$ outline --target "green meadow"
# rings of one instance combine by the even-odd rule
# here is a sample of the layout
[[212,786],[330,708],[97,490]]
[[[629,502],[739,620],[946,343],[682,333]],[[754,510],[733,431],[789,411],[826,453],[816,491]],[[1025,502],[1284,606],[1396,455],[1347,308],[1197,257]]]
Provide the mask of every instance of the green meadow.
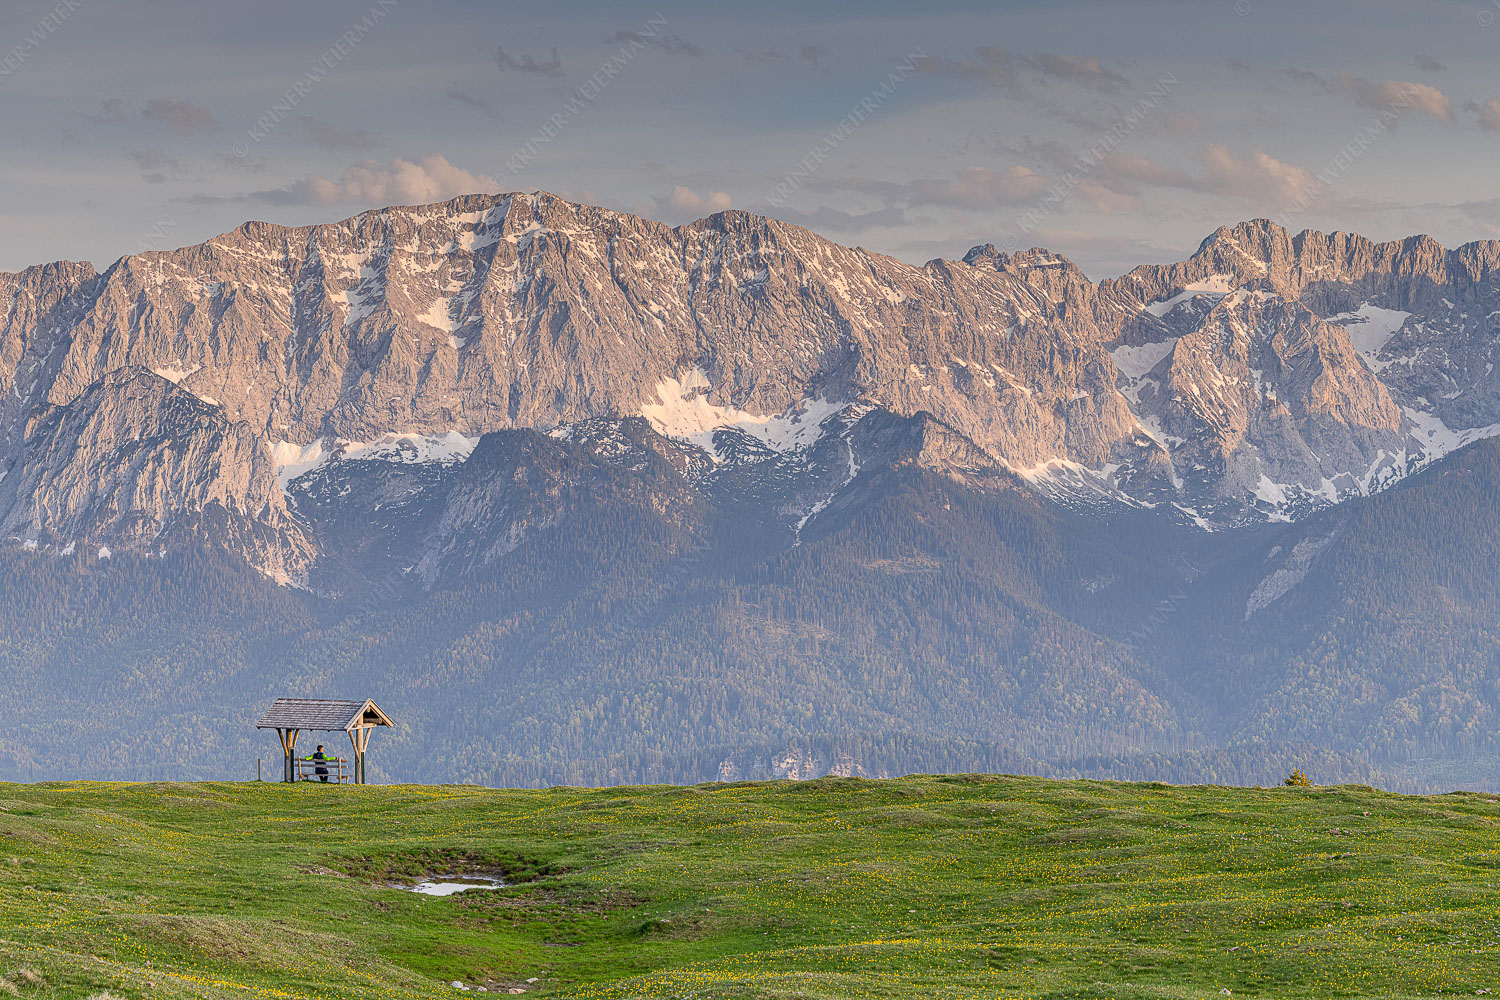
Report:
[[[270,783],[0,785],[0,997],[422,998],[460,995],[458,988],[553,997],[837,998],[850,997],[1427,997],[1500,993],[1500,798],[1470,793],[1414,798],[1357,787],[1245,789],[959,776],[608,789],[492,790],[463,786],[332,787]],[[498,875],[506,886],[438,898],[399,889],[426,875]]]

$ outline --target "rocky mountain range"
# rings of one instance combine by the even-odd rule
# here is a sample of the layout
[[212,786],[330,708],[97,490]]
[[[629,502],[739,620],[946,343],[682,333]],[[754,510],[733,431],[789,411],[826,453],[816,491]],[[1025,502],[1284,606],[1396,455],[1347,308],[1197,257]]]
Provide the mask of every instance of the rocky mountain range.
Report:
[[[920,267],[826,241],[799,227],[729,211],[680,229],[543,195],[511,194],[371,212],[337,224],[288,229],[255,222],[193,248],[125,257],[101,275],[82,264],[51,264],[1,277],[0,390],[4,397],[3,531],[27,546],[147,546],[170,523],[219,507],[242,534],[262,536],[250,558],[280,580],[303,580],[313,560],[306,535],[287,517],[265,455],[294,470],[358,441],[472,439],[509,427],[557,431],[592,420],[645,416],[657,430],[722,464],[712,437],[722,427],[782,455],[817,438],[821,419],[854,406],[933,415],[995,461],[1056,496],[1154,505],[1215,526],[1284,515],[1372,492],[1466,441],[1500,431],[1500,391],[1490,331],[1499,243],[1476,243],[1448,252],[1425,237],[1384,245],[1343,234],[1289,234],[1265,220],[1217,230],[1189,260],[1093,284],[1066,259],[1042,250],[1006,255],[989,246]],[[118,434],[173,442],[157,459],[113,468],[114,494],[66,488],[116,448]]]
[[[546,195],[516,193],[369,212],[336,224],[291,228],[253,222],[193,248],[126,256],[105,271],[59,262],[0,277],[0,555],[75,595],[66,573],[171,578],[202,557],[282,610],[284,621],[322,620],[317,650],[284,636],[235,653],[282,685],[296,659],[438,657],[460,678],[609,721],[593,744],[529,715],[475,716],[475,736],[509,733],[531,748],[501,769],[443,735],[449,764],[477,780],[607,780],[773,773],[744,755],[865,768],[847,746],[808,740],[876,732],[1004,747],[985,760],[1052,762],[1095,756],[1215,751],[1239,740],[1291,740],[1257,705],[1271,674],[1300,657],[1269,624],[1357,537],[1369,506],[1466,445],[1500,435],[1500,376],[1495,376],[1498,242],[1445,249],[1426,237],[1378,244],[1350,234],[1290,233],[1263,219],[1216,230],[1188,260],[1094,282],[1059,254],[982,247],[919,267],[739,211],[675,227]],[[102,625],[68,655],[41,635],[0,648],[17,670],[54,671],[103,655],[96,681],[111,685]],[[690,694],[669,694],[648,678],[671,657],[659,645],[721,630]],[[1202,643],[1257,633],[1241,667],[1245,715],[1215,721],[1216,692],[1233,669],[1205,663]],[[662,751],[669,744],[698,762],[662,773],[637,762],[593,771],[527,770],[527,759]],[[391,609],[420,606],[460,615],[441,645],[395,652]],[[682,717],[674,734],[643,743],[629,727],[645,698],[728,699]],[[1362,754],[1371,720],[1321,730],[1314,712],[1297,732],[1321,752]],[[813,584],[840,590],[863,580],[827,622],[807,619]],[[1362,693],[1377,716],[1409,696],[1396,670],[1381,693]],[[409,710],[440,729],[431,699],[408,687]],[[135,637],[130,648],[159,664],[165,639]],[[907,605],[943,594],[952,607],[926,618]],[[374,676],[326,666],[320,683]],[[902,755],[883,744],[867,753],[900,770]],[[597,671],[634,662],[634,682]]]

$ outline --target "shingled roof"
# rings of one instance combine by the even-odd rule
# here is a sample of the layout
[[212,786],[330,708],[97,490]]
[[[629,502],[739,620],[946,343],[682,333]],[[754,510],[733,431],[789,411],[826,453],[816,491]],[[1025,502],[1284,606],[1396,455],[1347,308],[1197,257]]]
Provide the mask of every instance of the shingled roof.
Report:
[[347,731],[361,725],[392,725],[390,719],[369,699],[359,701],[292,698],[278,698],[257,724],[256,728],[299,729],[322,731]]

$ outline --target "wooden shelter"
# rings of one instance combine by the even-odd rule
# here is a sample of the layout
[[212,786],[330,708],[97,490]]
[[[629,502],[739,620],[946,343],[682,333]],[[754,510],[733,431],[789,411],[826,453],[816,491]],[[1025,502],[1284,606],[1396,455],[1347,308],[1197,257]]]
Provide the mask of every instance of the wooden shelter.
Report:
[[370,698],[363,701],[291,698],[278,698],[257,724],[256,729],[273,729],[277,731],[284,753],[284,782],[297,781],[295,750],[299,733],[303,730],[326,732],[343,731],[349,736],[354,752],[353,778],[356,783],[365,784],[365,759],[370,737],[375,727],[394,725]]

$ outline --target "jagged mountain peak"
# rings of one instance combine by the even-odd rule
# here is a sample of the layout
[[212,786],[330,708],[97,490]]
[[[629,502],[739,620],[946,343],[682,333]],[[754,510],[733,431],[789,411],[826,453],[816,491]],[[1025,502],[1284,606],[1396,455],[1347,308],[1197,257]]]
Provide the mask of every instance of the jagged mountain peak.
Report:
[[1448,249],[1428,234],[1413,234],[1397,240],[1378,242],[1357,233],[1336,230],[1329,233],[1309,228],[1294,233],[1272,219],[1254,218],[1218,228],[1202,240],[1193,256],[1211,252],[1216,246],[1231,245],[1265,262],[1277,256],[1300,257],[1305,254],[1325,253],[1333,250],[1357,253],[1367,248],[1385,254],[1448,253]]
[[973,266],[988,266],[997,271],[1010,271],[1021,272],[1033,269],[1046,269],[1082,275],[1082,271],[1068,258],[1045,248],[1037,247],[1011,252],[1000,251],[992,242],[971,248],[962,259],[963,263]]
[[1466,268],[1472,279],[1493,268],[1500,257],[1500,241],[1474,241],[1452,251],[1427,234],[1419,234],[1380,243],[1356,233],[1305,229],[1295,235],[1272,220],[1256,219],[1218,228],[1203,241],[1189,262],[1210,270],[1220,270],[1251,280],[1260,276],[1269,284],[1296,297],[1313,285],[1333,281],[1360,281],[1372,273],[1394,272],[1408,276],[1429,275],[1446,281],[1460,277]]
[[1003,254],[995,244],[991,243],[981,244],[970,249],[962,258],[963,263],[975,266],[989,265],[993,267]]
[[787,226],[792,225],[739,209],[726,209],[690,222],[679,228],[691,231],[709,231],[746,233],[765,228],[772,225]]
[[1266,218],[1256,218],[1229,225],[1220,226],[1200,243],[1195,255],[1203,254],[1220,245],[1230,244],[1249,251],[1258,251],[1262,259],[1269,257],[1279,249],[1290,249],[1293,238],[1291,233],[1278,223]]
[[98,273],[93,264],[87,261],[59,260],[45,263],[30,265],[16,272],[0,272],[0,284],[17,285],[32,281],[78,281],[91,279],[97,277]]

